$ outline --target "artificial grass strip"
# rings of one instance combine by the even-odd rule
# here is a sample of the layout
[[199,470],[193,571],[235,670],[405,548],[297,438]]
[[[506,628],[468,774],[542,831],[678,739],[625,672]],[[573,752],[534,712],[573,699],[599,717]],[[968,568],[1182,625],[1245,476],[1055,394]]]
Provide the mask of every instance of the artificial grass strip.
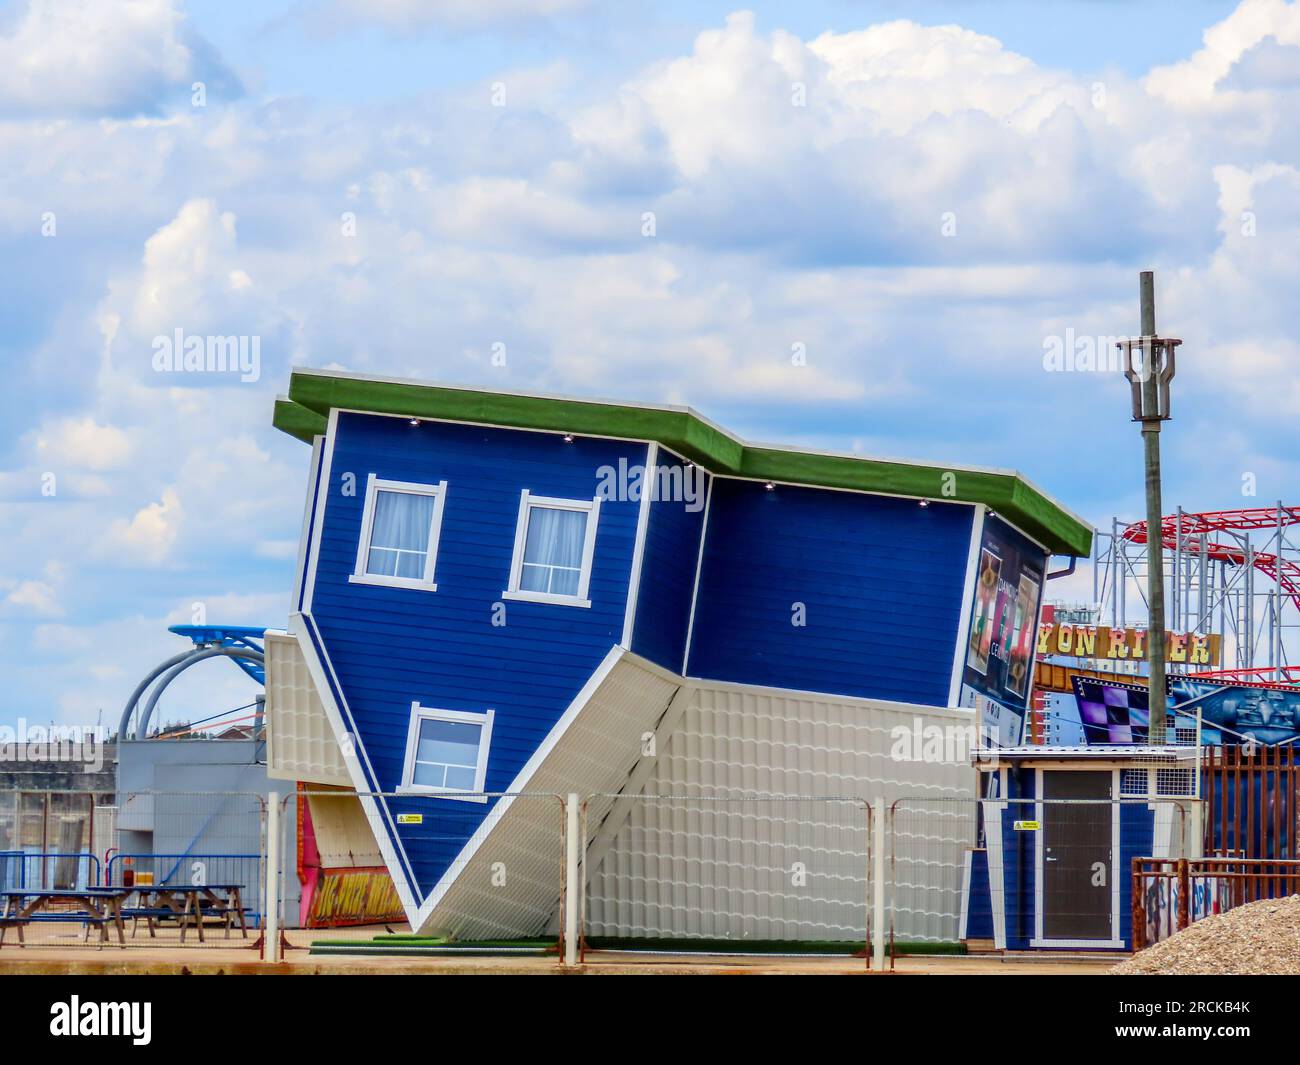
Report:
[[[661,938],[630,938],[592,937],[585,941],[589,950],[684,954],[697,953],[742,955],[749,954],[792,954],[838,956],[861,955],[868,947],[861,941],[803,941]],[[538,939],[453,941],[445,938],[403,934],[375,935],[372,940],[317,940],[311,944],[312,951],[359,953],[393,952],[403,954],[424,953],[434,957],[438,954],[497,953],[543,953],[557,949],[556,939]],[[897,955],[961,955],[967,953],[964,944],[951,942],[899,941],[892,944]]]

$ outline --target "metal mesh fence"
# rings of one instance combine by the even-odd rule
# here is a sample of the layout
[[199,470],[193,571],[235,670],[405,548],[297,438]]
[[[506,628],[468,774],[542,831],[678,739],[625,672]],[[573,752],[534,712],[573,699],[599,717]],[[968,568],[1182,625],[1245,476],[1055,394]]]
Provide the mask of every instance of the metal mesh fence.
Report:
[[1153,853],[1174,858],[1188,854],[1192,830],[1188,813],[1196,800],[1150,797],[1127,799],[1013,799],[979,800],[919,797],[894,800],[888,814],[890,942],[894,954],[981,941],[995,949],[1047,947],[1122,947],[1131,931],[1130,872],[1133,858]]
[[82,946],[255,946],[264,912],[264,797],[253,793],[139,791],[107,796],[84,793],[46,793],[38,803],[31,793],[18,794],[6,849],[0,855],[0,945],[77,947]]
[[[471,951],[476,944],[511,944],[521,950],[552,951],[561,930],[565,851],[565,808],[563,796],[546,793],[431,794],[405,793],[356,793],[339,790],[303,789],[281,801],[282,921],[287,945],[326,954],[365,944],[372,950],[397,953],[444,944]],[[400,875],[390,876],[390,863],[395,863]]]
[[589,796],[585,804],[587,840],[582,920],[586,945],[596,948],[679,943],[692,948],[764,945],[795,950],[812,945],[852,952],[862,950],[870,936],[871,862],[871,807],[860,797]]
[[[1135,858],[1169,862],[1194,855],[1201,825],[1198,800],[1159,795],[1155,782],[1145,794],[1106,800],[900,797],[885,805],[879,827],[871,803],[861,797],[646,795],[587,794],[575,804],[576,928],[585,949],[856,953],[881,938],[897,953],[951,949],[1122,946],[1133,933],[1131,871]],[[275,797],[280,892],[273,904],[288,945],[316,951],[504,948],[549,953],[566,931],[566,797],[548,793],[471,795],[365,794],[317,787]],[[112,796],[11,792],[0,797],[1,946],[257,947],[267,919],[267,797],[249,793],[130,792]]]

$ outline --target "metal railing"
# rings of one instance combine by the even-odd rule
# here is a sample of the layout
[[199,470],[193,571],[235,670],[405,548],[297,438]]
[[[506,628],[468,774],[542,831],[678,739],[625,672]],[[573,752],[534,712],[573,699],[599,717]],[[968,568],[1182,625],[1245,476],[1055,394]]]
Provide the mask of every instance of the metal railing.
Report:
[[100,883],[100,860],[96,855],[84,852],[33,852],[18,850],[0,851],[0,890],[19,889],[31,887],[65,889],[96,885]]
[[1222,913],[1251,902],[1288,897],[1300,891],[1300,860],[1275,860],[1221,857],[1166,859],[1135,857],[1132,863],[1131,905],[1133,917],[1132,949],[1136,952],[1164,939],[1206,917]]

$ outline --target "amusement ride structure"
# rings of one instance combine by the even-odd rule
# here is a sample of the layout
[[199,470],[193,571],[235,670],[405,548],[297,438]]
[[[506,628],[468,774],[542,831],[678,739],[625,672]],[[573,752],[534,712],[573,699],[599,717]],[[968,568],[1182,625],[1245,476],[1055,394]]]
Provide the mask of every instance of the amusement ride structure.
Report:
[[[1300,650],[1295,635],[1300,626],[1300,550],[1294,541],[1300,506],[1274,506],[1194,513],[1179,508],[1161,520],[1168,629],[1194,634],[1220,633],[1223,638],[1223,660],[1216,669],[1195,673],[1202,678],[1291,687],[1300,683]],[[1097,530],[1094,537],[1092,604],[1096,622],[1119,627],[1146,620],[1148,522],[1124,523],[1114,518],[1109,532]]]

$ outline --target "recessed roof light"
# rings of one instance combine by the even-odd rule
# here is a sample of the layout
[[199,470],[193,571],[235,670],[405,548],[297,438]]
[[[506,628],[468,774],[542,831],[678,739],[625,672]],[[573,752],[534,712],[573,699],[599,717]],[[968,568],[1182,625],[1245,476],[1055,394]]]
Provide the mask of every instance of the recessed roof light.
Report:
[[420,422],[418,418],[410,418],[408,423],[412,426],[419,426]]
[[776,486],[774,482],[768,481],[765,485],[765,490],[769,491],[774,491]]
[[572,443],[574,440],[574,436],[569,433],[565,433],[562,440],[566,443]]

